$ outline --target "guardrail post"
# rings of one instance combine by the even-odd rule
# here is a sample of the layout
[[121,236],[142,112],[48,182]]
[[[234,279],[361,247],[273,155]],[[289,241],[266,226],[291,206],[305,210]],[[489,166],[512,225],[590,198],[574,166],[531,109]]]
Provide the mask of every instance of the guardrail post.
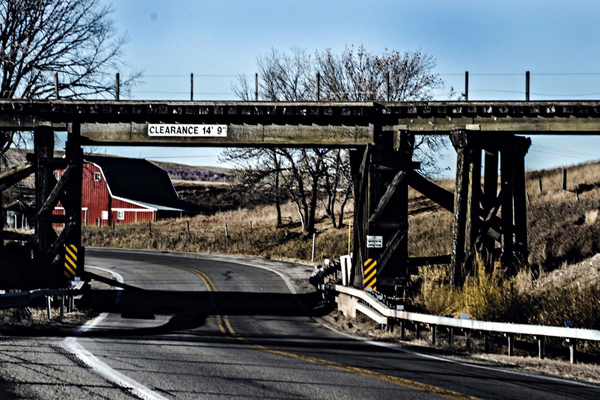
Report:
[[467,352],[470,352],[471,348],[471,342],[470,338],[469,331],[465,330],[464,335],[465,333],[465,347]]
[[514,337],[512,334],[508,334],[506,335],[507,339],[507,350],[508,356],[513,356],[514,354]]
[[540,359],[544,359],[545,357],[545,338],[543,337],[536,337],[538,346],[538,356]]
[[63,295],[61,296],[60,305],[60,316],[61,318],[64,317],[64,312],[65,300],[65,296]]
[[568,339],[566,340],[569,345],[569,359],[571,364],[575,364],[576,362],[576,340],[574,339]]
[[484,334],[484,350],[486,353],[490,353],[491,351],[491,339],[489,334]]
[[405,340],[405,322],[406,321],[402,320],[400,322],[400,336],[401,340]]
[[432,325],[430,326],[431,334],[431,341],[432,345],[435,345],[436,341],[437,326],[436,325]]
[[449,329],[448,327],[448,341],[450,346],[452,346],[454,342],[454,328],[450,327]]
[[420,338],[420,327],[419,323],[415,323],[415,337],[418,341]]
[[44,296],[46,297],[47,313],[47,318],[50,319],[51,319],[51,303],[52,299],[51,296]]

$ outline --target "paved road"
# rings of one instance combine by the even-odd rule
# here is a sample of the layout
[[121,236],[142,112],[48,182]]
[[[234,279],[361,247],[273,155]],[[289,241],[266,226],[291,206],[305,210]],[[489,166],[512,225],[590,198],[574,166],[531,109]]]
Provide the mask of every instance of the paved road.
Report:
[[88,250],[85,263],[102,269],[91,272],[119,274],[125,284],[138,289],[100,292],[95,298],[108,312],[91,328],[63,346],[73,363],[62,368],[70,370],[73,377],[79,376],[82,365],[89,379],[90,387],[85,388],[87,395],[110,398],[234,398],[389,399],[474,398],[497,399],[600,399],[600,387],[474,367],[378,346],[334,332],[307,316],[300,304],[314,304],[314,294],[293,295],[288,284],[274,272],[229,262],[157,253]]

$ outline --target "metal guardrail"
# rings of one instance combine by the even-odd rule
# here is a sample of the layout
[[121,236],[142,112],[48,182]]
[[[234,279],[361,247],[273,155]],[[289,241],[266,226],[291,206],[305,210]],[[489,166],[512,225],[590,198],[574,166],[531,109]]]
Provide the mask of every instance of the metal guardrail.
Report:
[[466,319],[461,319],[409,312],[390,308],[367,292],[357,289],[334,284],[321,284],[318,289],[325,290],[330,290],[349,295],[357,298],[363,301],[380,314],[385,317],[432,325],[478,331],[493,332],[507,334],[515,334],[535,336],[554,337],[575,340],[581,340],[600,341],[600,331],[588,329],[559,327],[538,325],[520,324],[474,320]]
[[502,334],[508,338],[508,355],[514,355],[514,335],[532,336],[538,340],[538,354],[540,358],[544,358],[545,348],[545,338],[552,337],[566,340],[569,346],[571,363],[575,363],[575,348],[577,341],[600,341],[600,331],[596,330],[578,328],[496,322],[454,318],[410,312],[398,309],[388,301],[384,294],[366,291],[331,283],[324,283],[326,277],[334,274],[333,268],[327,268],[312,276],[309,280],[317,289],[326,293],[344,294],[357,300],[354,308],[381,325],[388,325],[395,321],[429,325],[432,329],[432,342],[435,342],[435,333],[438,327],[445,327],[449,329],[450,341],[452,341],[454,329]]
[[37,289],[25,291],[1,294],[0,295],[0,309],[5,309],[23,307],[30,305],[32,301],[38,298],[48,296],[76,296],[82,294],[84,281],[80,281],[67,288]]

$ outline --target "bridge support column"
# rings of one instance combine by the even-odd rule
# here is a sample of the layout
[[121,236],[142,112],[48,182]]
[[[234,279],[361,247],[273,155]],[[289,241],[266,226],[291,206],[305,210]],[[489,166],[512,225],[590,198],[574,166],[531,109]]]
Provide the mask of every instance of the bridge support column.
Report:
[[[80,143],[79,123],[71,123],[69,126],[68,139],[64,158],[54,158],[54,133],[52,129],[46,128],[39,128],[34,131],[36,174],[36,242],[35,261],[36,267],[35,280],[42,280],[46,286],[58,286],[65,280],[64,267],[64,260],[65,244],[74,244],[78,250],[81,246],[81,202],[83,158]],[[54,215],[53,210],[60,202],[65,211],[65,215]],[[57,236],[52,224],[62,224],[63,228]],[[54,170],[65,170],[57,182],[54,174]],[[77,270],[75,275],[80,275],[82,271]]]
[[359,153],[353,156],[353,172],[355,179],[355,219],[353,268],[356,272],[353,281],[353,286],[365,289],[369,288],[392,295],[398,295],[400,290],[407,287],[409,275],[408,250],[408,173],[413,169],[412,156],[414,141],[413,135],[408,130],[382,131],[381,126],[374,126],[374,145],[366,147],[359,160]]
[[[478,254],[489,270],[499,254],[503,266],[510,274],[514,274],[518,263],[527,259],[527,221],[524,158],[531,143],[530,139],[514,136],[473,133],[457,131],[450,136],[457,153],[457,170],[454,213],[455,221],[450,275],[453,286],[461,286],[466,276],[473,273],[473,261]],[[485,151],[483,193],[481,193],[481,171],[482,151]],[[498,166],[500,160],[500,192],[498,192]]]
[[51,274],[48,263],[44,260],[44,255],[48,253],[53,242],[56,238],[56,234],[52,227],[52,223],[47,214],[42,209],[54,186],[56,181],[53,175],[53,169],[51,165],[54,152],[54,133],[52,129],[48,128],[38,128],[34,130],[34,150],[36,169],[35,177],[36,187],[36,227],[35,231],[36,239],[35,260],[36,271],[35,273],[37,278],[47,280]]

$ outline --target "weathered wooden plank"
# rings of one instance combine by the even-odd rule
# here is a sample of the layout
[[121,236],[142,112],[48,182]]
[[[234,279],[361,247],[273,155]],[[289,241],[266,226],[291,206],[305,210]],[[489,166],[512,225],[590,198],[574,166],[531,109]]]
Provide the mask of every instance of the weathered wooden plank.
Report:
[[408,174],[407,179],[409,186],[416,190],[441,206],[450,212],[454,212],[454,194],[432,182],[415,171],[409,171]]
[[501,200],[502,208],[501,218],[502,220],[502,260],[504,265],[508,266],[512,263],[514,243],[513,232],[514,228],[513,189],[517,171],[514,164],[516,156],[515,151],[506,150],[501,152],[500,158],[501,170],[501,191],[503,195]]
[[73,166],[69,166],[59,181],[56,185],[52,190],[50,194],[42,206],[38,211],[38,217],[42,216],[46,214],[51,213],[54,208],[57,204],[59,200],[61,195],[71,183],[71,179],[74,175],[75,170]]
[[[38,211],[42,206],[49,195],[55,182],[53,172],[46,163],[46,160],[53,158],[54,146],[54,135],[52,129],[48,128],[39,128],[34,131],[34,140],[36,164],[36,207]],[[44,218],[36,218],[36,230],[37,254],[41,256],[45,255],[51,247],[52,241],[56,235],[49,221]]]
[[[191,137],[177,136],[161,137],[148,135],[148,123],[132,123],[109,124],[96,123],[92,124],[82,124],[81,133],[87,140],[105,145],[127,144],[131,145],[184,146],[225,146],[229,145],[242,146],[292,146],[296,147],[318,146],[354,147],[373,143],[372,133],[368,127],[342,126],[311,126],[238,125],[230,124],[225,117],[221,123],[227,126],[227,136],[219,137]],[[193,123],[213,123],[199,120]]]
[[515,226],[514,226],[516,250],[522,258],[527,256],[527,207],[525,173],[525,161],[524,157],[520,157],[515,160],[515,179],[513,183],[514,205],[514,216]]
[[387,188],[386,192],[384,194],[381,198],[375,210],[369,219],[369,223],[377,222],[380,218],[382,213],[388,205],[396,192],[401,183],[405,180],[406,176],[406,171],[399,171],[394,177],[392,181]]
[[409,258],[409,266],[416,267],[416,266],[439,265],[446,264],[450,264],[451,260],[451,255],[440,255],[438,256],[412,257]]
[[5,240],[26,241],[31,241],[35,240],[35,235],[12,231],[4,231],[3,233],[3,237]]
[[9,168],[5,170],[0,173],[0,192],[8,188],[18,182],[24,179],[30,175],[35,171],[35,166],[30,163],[26,163],[21,165]]
[[43,259],[47,263],[51,263],[58,254],[61,248],[63,248],[66,243],[67,238],[73,230],[77,228],[77,222],[70,222],[66,223],[64,228],[56,239],[45,253]]
[[480,203],[481,193],[481,172],[482,150],[477,148],[471,150],[469,170],[469,185],[467,205],[467,220],[466,239],[468,242],[467,246],[470,248],[474,247],[478,236],[480,235],[481,221],[480,217],[481,211]]
[[469,149],[465,147],[456,147],[457,155],[456,190],[454,211],[455,215],[454,222],[452,250],[452,258],[450,268],[450,281],[453,286],[461,286],[463,278],[462,268],[465,257],[465,242],[469,179]]
[[388,264],[393,255],[400,244],[405,238],[406,234],[406,229],[399,229],[394,235],[387,245],[378,263],[378,275],[381,275],[383,271]]

